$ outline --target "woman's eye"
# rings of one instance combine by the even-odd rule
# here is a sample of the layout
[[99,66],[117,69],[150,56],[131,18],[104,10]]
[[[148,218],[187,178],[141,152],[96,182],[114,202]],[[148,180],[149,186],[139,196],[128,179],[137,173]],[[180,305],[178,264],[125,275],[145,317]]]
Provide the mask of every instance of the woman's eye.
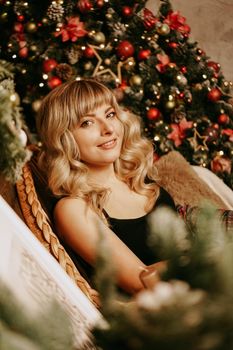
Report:
[[80,126],[84,128],[89,126],[92,125],[93,122],[90,120],[86,120],[82,122]]
[[107,114],[107,118],[114,118],[116,115],[117,114],[113,111]]

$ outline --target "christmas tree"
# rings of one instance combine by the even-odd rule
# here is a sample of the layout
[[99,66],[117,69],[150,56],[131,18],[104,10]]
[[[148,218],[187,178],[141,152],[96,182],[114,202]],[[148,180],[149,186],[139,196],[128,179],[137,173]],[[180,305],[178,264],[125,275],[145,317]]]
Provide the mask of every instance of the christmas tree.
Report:
[[154,14],[145,7],[146,0],[64,0],[42,1],[1,0],[0,20],[5,29],[0,34],[1,49],[0,57],[14,64],[16,87],[21,99],[27,123],[32,133],[36,132],[34,116],[40,105],[41,99],[52,89],[66,81],[86,77],[93,77],[103,82],[113,89],[120,104],[141,116],[145,132],[154,142],[156,158],[174,149],[180,151],[190,163],[209,168],[220,176],[232,188],[233,144],[233,111],[231,93],[231,83],[225,80],[219,63],[212,60],[195,42],[191,42],[189,37],[190,29],[184,17],[177,11],[173,10],[169,0],[161,0],[158,13]]
[[19,105],[20,100],[18,94],[15,92],[14,77],[12,72],[13,68],[8,62],[0,60],[0,147],[1,151],[0,164],[0,171],[3,175],[5,179],[13,183],[17,181],[21,175],[22,169],[23,166],[30,157],[30,153],[26,148],[27,138],[26,134],[22,128],[25,127],[21,113],[21,109]]

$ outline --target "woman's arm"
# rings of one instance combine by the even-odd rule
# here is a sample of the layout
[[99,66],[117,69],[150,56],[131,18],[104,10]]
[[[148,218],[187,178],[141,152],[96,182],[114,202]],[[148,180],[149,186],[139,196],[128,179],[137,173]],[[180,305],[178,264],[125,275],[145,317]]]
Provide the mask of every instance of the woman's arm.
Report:
[[112,259],[110,263],[115,264],[117,280],[120,287],[126,291],[133,294],[144,288],[140,278],[141,271],[146,268],[146,267],[128,247],[118,238],[116,234],[103,223],[95,212],[89,208],[87,204],[82,199],[76,198],[62,198],[57,204],[54,211],[54,216],[55,224],[59,234],[66,243],[79,255],[90,264],[94,265],[97,253],[97,248],[99,239],[100,229],[101,227],[101,233],[106,240],[106,246],[109,248]]

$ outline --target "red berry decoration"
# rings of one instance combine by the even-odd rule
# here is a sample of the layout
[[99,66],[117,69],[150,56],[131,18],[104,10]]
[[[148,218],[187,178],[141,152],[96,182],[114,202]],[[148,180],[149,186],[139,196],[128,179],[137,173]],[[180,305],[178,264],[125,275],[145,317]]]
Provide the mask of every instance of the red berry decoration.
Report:
[[147,112],[147,118],[150,120],[156,120],[160,118],[161,114],[160,110],[154,107],[150,108]]
[[209,100],[213,102],[217,102],[219,99],[220,101],[220,99],[222,95],[221,91],[217,88],[214,88],[209,91],[207,96]]
[[127,6],[123,6],[122,11],[123,16],[128,17],[132,16],[133,12],[133,9],[131,7]]
[[48,81],[48,85],[50,89],[53,89],[62,84],[62,80],[58,77],[56,76],[51,77]]
[[228,115],[224,113],[220,115],[219,115],[218,119],[218,123],[224,125],[222,124],[227,124],[229,123],[229,119],[230,119]]
[[124,59],[130,57],[134,54],[134,48],[132,44],[128,41],[126,40],[121,42],[120,42],[117,47],[117,55],[122,59]]
[[92,58],[96,55],[95,54],[92,48],[90,47],[86,47],[84,51],[84,56],[87,58]]
[[148,49],[143,49],[145,50],[140,50],[138,54],[138,60],[140,60],[140,61],[148,59],[151,54],[151,51]]
[[46,59],[43,63],[43,72],[48,73],[54,69],[57,65],[58,64],[56,60],[54,59]]

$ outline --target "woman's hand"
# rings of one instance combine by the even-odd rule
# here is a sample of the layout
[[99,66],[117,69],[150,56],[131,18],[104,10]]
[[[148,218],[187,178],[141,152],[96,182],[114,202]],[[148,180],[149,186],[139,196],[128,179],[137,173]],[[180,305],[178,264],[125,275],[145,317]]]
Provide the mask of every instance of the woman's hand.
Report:
[[161,261],[156,263],[155,263],[148,266],[144,268],[140,274],[140,278],[144,287],[148,289],[153,288],[160,280],[160,276],[166,271],[167,267],[167,262],[165,261]]

